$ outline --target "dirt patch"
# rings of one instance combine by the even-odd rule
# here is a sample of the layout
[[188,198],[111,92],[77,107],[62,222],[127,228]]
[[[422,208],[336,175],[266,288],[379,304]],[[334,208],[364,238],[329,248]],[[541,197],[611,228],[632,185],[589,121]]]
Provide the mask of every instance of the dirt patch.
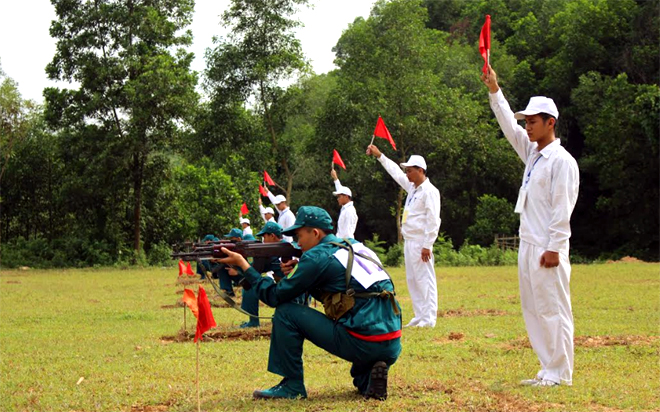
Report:
[[191,277],[189,278],[181,276],[177,280],[176,284],[179,285],[190,285],[201,284],[200,280],[195,277]]
[[130,412],[164,412],[168,411],[171,406],[172,406],[173,402],[169,402],[165,404],[153,405],[142,405],[138,404],[130,406]]
[[451,309],[443,311],[438,311],[438,317],[446,318],[457,317],[464,317],[487,316],[504,316],[509,314],[505,311],[496,309],[479,309],[469,310],[460,308],[458,309]]
[[[574,336],[574,346],[579,347],[596,348],[594,347],[616,346],[651,345],[660,338],[660,336],[623,335],[618,336]],[[532,347],[527,337],[520,337],[515,340],[508,343],[504,344],[504,349],[509,350],[514,350]]]
[[622,263],[647,263],[634,257],[628,256],[626,256],[616,261],[610,260],[606,261],[607,264]]
[[451,342],[456,342],[461,341],[463,340],[465,336],[464,334],[460,332],[456,332],[452,331],[446,337],[442,337],[434,339],[433,338],[433,343],[444,344]]
[[12,281],[8,281],[5,283],[10,284],[22,284],[20,283],[22,282],[18,281],[10,280]]
[[[244,328],[246,329],[224,327],[211,329],[211,330],[205,333],[202,339],[204,342],[227,341],[239,340],[244,341],[248,341],[266,339],[270,339],[272,328],[272,324],[268,324],[261,327],[255,328]],[[161,337],[161,343],[184,342],[193,342],[196,333],[180,330],[176,336],[165,336]]]

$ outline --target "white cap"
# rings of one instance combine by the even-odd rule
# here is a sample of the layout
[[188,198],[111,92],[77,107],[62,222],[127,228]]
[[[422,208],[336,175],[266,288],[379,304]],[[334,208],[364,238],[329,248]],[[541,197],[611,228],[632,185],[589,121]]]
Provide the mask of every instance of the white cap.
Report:
[[350,197],[352,197],[352,193],[350,189],[349,188],[345,186],[341,186],[338,190],[333,192],[333,195],[336,196],[341,194],[346,195]]
[[407,162],[403,163],[400,164],[401,167],[410,167],[414,166],[419,167],[425,170],[427,170],[427,165],[424,158],[422,156],[418,155],[411,155]]
[[550,98],[543,96],[532,96],[525,110],[524,111],[516,112],[513,116],[518,120],[524,120],[526,116],[535,115],[541,113],[545,113],[550,115],[558,119],[558,110],[553,100]]
[[246,218],[241,218],[240,221],[241,224],[246,223],[249,225],[250,224],[250,220]]
[[286,197],[282,195],[276,195],[274,199],[274,204],[277,205],[283,202],[286,202]]
[[266,207],[264,210],[264,214],[265,214],[269,213],[274,215],[274,211],[273,208],[269,207]]

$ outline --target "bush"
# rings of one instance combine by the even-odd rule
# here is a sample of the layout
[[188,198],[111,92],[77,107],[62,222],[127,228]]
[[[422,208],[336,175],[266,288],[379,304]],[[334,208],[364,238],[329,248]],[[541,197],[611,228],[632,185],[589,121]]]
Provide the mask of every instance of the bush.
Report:
[[384,246],[386,241],[379,240],[379,235],[375,233],[372,236],[372,240],[365,239],[364,245],[376,253],[381,262],[386,262],[386,250]]
[[165,242],[161,241],[161,242],[152,245],[150,250],[149,250],[147,258],[149,265],[155,266],[159,266],[166,265],[170,263],[171,257],[170,255],[172,251],[170,246]]
[[398,267],[402,265],[403,259],[403,247],[401,243],[396,243],[391,246],[387,252],[384,263],[386,266],[393,267]]

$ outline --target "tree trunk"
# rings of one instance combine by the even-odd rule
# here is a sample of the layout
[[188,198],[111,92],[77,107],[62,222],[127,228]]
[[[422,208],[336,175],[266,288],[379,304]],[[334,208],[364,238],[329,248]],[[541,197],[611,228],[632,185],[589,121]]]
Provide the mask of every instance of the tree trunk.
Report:
[[134,187],[134,251],[133,264],[137,263],[137,258],[140,251],[140,234],[141,212],[141,201],[143,178],[144,159],[139,152],[134,154],[133,170],[134,182],[133,181]]

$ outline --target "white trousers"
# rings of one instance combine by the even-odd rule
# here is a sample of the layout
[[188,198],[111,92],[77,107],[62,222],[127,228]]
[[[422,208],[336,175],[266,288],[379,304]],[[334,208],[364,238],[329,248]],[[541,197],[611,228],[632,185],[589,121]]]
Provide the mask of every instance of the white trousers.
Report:
[[571,385],[574,360],[574,348],[573,344],[574,326],[571,305],[569,284],[571,268],[568,256],[560,253],[560,264],[554,268],[545,268],[540,266],[540,258],[546,249],[521,241],[518,254],[519,283],[522,311],[526,327],[531,345],[538,357],[542,368],[537,374],[537,378],[549,380],[559,383]]
[[434,327],[436,323],[438,306],[437,301],[437,285],[434,264],[433,253],[429,262],[423,262],[421,258],[422,248],[422,242],[413,240],[404,240],[404,255],[407,284],[412,303],[414,315],[413,319],[409,322],[408,326],[430,327]]

